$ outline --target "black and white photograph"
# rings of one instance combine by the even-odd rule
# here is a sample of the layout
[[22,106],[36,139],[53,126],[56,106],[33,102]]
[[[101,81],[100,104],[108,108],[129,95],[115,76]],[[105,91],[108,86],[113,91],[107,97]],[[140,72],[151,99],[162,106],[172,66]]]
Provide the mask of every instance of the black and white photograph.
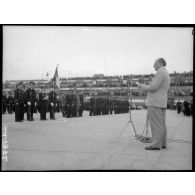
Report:
[[194,31],[193,26],[188,25],[184,26],[104,25],[3,25],[2,98],[2,149],[1,170],[6,171],[192,171],[192,147],[193,131],[192,124],[194,112],[193,105],[193,55]]

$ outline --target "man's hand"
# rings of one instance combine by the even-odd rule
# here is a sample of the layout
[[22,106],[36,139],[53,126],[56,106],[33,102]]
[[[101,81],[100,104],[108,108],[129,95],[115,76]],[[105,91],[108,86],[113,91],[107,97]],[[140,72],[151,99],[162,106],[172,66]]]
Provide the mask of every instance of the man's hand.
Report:
[[31,102],[27,102],[27,103],[30,107],[31,103]]

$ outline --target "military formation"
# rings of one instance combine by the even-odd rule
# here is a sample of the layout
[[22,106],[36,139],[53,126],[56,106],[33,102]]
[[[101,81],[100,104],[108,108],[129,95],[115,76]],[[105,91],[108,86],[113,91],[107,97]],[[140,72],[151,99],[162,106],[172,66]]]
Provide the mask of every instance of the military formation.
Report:
[[[128,97],[109,95],[102,95],[96,93],[92,94],[89,101],[84,101],[84,96],[82,92],[78,93],[77,89],[67,92],[61,92],[57,89],[52,86],[49,92],[46,92],[45,86],[41,86],[41,90],[36,92],[35,87],[35,82],[31,81],[27,85],[22,82],[18,83],[14,92],[8,92],[8,97],[3,91],[2,98],[2,114],[5,114],[7,112],[10,114],[15,113],[15,122],[21,122],[25,120],[25,112],[27,121],[33,121],[34,119],[33,114],[39,112],[40,114],[40,120],[47,120],[47,114],[49,111],[49,117],[52,121],[56,119],[55,114],[57,112],[61,112],[63,117],[69,118],[72,117],[83,117],[83,111],[85,110],[89,111],[89,116],[104,115],[112,114],[129,113],[130,104],[128,98]],[[183,112],[184,116],[189,116],[193,115],[193,104],[188,101],[184,101],[182,104],[180,101],[176,104],[177,113]]]
[[32,81],[27,84],[20,82],[16,85],[16,88],[13,93],[9,92],[9,96],[7,98],[4,92],[3,94],[2,101],[2,113],[5,114],[7,109],[9,114],[15,113],[15,122],[21,122],[25,120],[30,121],[34,121],[33,114],[39,112],[40,114],[40,120],[47,120],[47,114],[49,111],[49,117],[52,121],[56,119],[55,114],[57,112],[61,112],[63,117],[69,118],[72,117],[82,117],[84,109],[88,111],[90,116],[101,115],[127,113],[129,112],[129,102],[127,98],[114,96],[105,96],[96,94],[92,94],[89,102],[84,102],[84,96],[82,92],[78,93],[77,89],[67,92],[61,92],[57,89],[51,86],[50,92],[46,91],[45,86],[41,86],[41,90],[36,92],[35,87],[35,82]]
[[129,108],[130,104],[129,103],[128,98],[121,97],[101,96],[92,94],[91,99],[90,97],[89,108],[89,114],[90,116],[101,115],[116,114],[124,113],[128,113],[129,112]]
[[56,120],[55,113],[58,112],[62,112],[62,116],[67,118],[74,117],[82,117],[83,113],[84,106],[83,97],[82,93],[79,93],[75,90],[71,92],[64,93],[60,93],[57,89],[51,86],[50,92],[46,92],[45,86],[41,86],[41,90],[36,92],[35,88],[35,82],[31,81],[28,85],[27,89],[25,89],[26,85],[22,82],[19,82],[16,86],[16,88],[13,93],[9,92],[8,98],[3,91],[2,100],[2,113],[5,114],[7,110],[9,114],[15,113],[15,122],[20,122],[24,121],[25,112],[27,121],[34,121],[33,114],[39,112],[40,114],[40,120],[47,120],[47,112],[49,112],[49,116],[51,120]]

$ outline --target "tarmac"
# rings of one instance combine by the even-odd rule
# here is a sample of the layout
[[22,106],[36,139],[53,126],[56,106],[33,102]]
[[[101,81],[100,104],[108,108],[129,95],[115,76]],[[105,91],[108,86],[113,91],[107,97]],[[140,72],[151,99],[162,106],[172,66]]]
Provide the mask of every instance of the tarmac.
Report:
[[[98,116],[89,116],[89,112],[84,111],[84,117],[68,118],[63,118],[61,113],[56,113],[56,120],[50,120],[47,112],[47,121],[40,121],[40,117],[38,113],[34,115],[35,122],[26,121],[26,113],[24,122],[14,122],[14,114],[6,114],[2,115],[2,128],[7,128],[7,140],[8,144],[7,153],[8,161],[2,161],[2,170],[7,171],[54,171],[63,170],[67,171],[74,170],[80,171],[91,170],[105,171],[106,170],[157,170],[161,171],[172,170],[192,170],[192,117],[186,117],[182,114],[177,114],[175,110],[167,110],[168,145],[166,149],[157,150],[153,151],[145,150],[145,146],[151,145],[148,143],[144,143],[133,139],[133,135],[129,120],[129,114],[122,114]],[[132,110],[132,117],[137,133],[142,133],[146,120],[146,110]]]

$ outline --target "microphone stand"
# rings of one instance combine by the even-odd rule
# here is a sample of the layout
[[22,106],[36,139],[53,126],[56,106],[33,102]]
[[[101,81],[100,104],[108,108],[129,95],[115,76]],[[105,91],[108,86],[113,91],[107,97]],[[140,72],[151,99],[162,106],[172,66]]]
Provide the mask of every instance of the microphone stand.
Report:
[[[129,124],[130,124],[131,130],[133,137],[133,141],[135,142],[138,137],[138,135],[136,131],[135,126],[132,119],[131,109],[132,103],[132,94],[129,83],[128,82],[129,92],[129,98],[130,102],[129,100],[130,105],[129,114],[129,120],[125,126],[122,130],[117,138],[118,139],[119,139],[128,125]],[[132,78],[131,80],[131,86],[132,84]]]
[[[131,89],[129,85],[129,84],[128,82],[129,92],[130,107],[129,112],[129,120],[125,126],[121,131],[118,137],[116,138],[119,139],[125,130],[129,123],[130,125],[133,137],[133,141],[140,140],[138,141],[146,143],[150,143],[152,142],[152,138],[147,135],[149,134],[148,129],[149,123],[148,116],[146,117],[146,121],[144,129],[142,133],[141,134],[137,134],[132,118],[131,110],[132,102],[132,93]],[[131,87],[132,85],[132,78],[131,80]]]
[[[135,139],[139,136],[138,135],[135,128],[132,118],[131,110],[132,102],[132,92],[128,83],[130,98],[130,109],[129,114],[130,112],[129,117],[129,121],[128,121],[130,124],[133,136],[134,141],[135,143]],[[131,87],[132,85],[132,78],[131,80]]]

